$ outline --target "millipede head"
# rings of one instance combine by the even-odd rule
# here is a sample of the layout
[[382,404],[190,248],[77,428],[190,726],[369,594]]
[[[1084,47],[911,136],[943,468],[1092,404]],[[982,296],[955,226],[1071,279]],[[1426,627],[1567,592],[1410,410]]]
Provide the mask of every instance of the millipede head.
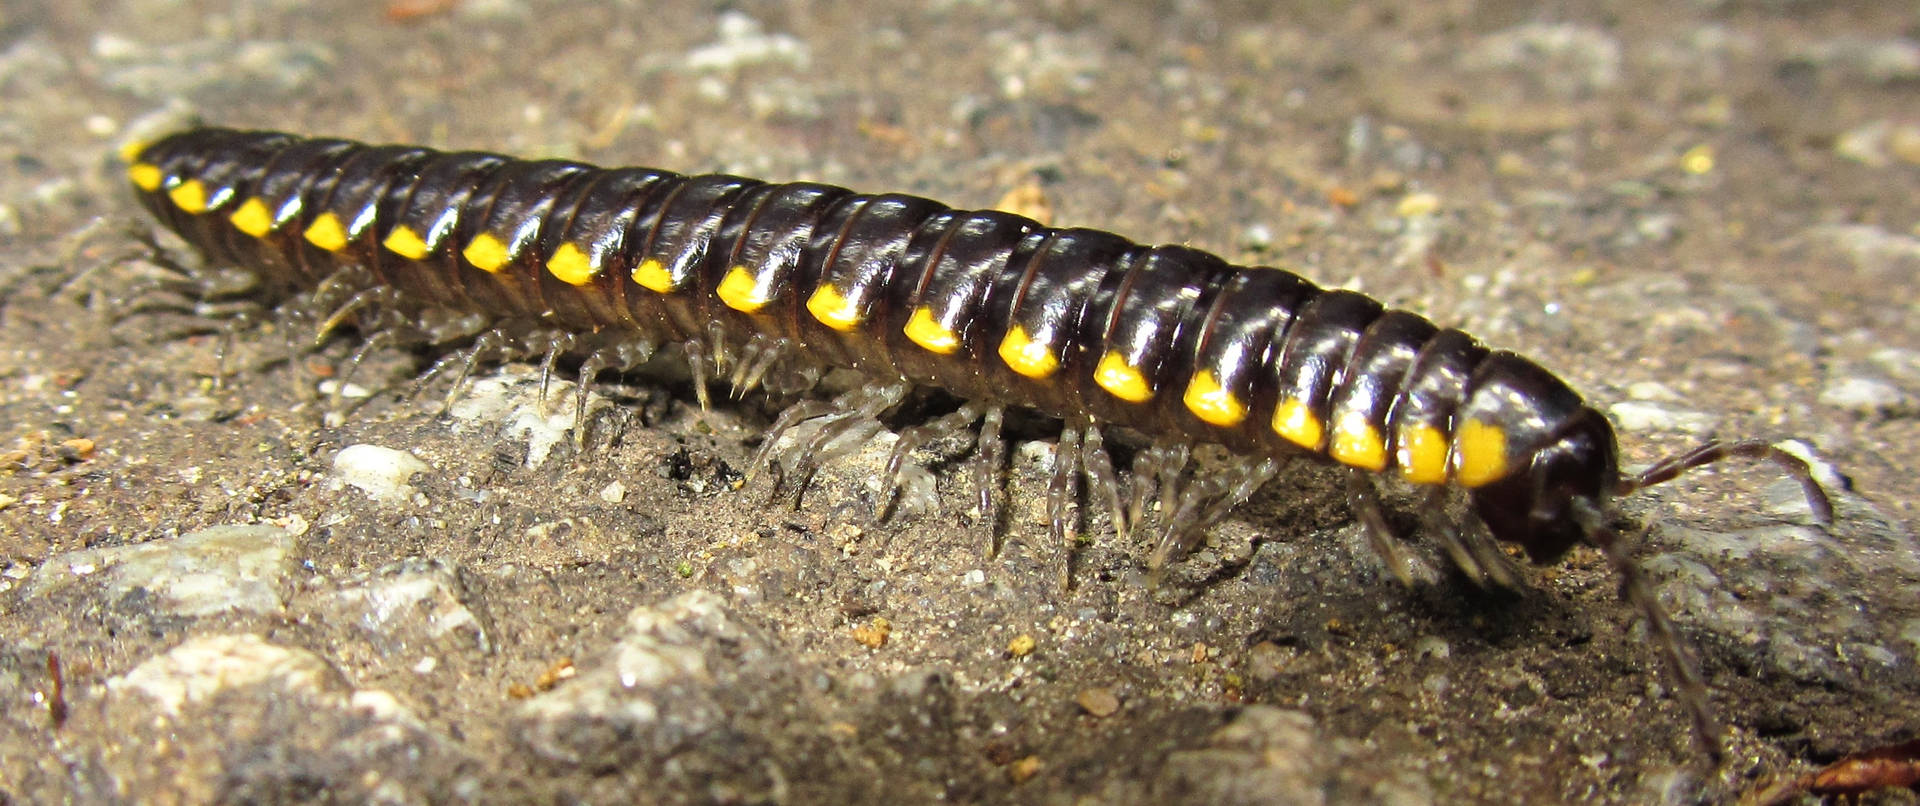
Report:
[[1534,452],[1525,470],[1471,490],[1471,497],[1476,513],[1498,540],[1521,546],[1535,563],[1546,564],[1556,561],[1577,544],[1587,541],[1588,535],[1572,512],[1577,500],[1602,509],[1618,487],[1617,451],[1611,427],[1600,413],[1588,408],[1584,415],[1574,418],[1541,448]]

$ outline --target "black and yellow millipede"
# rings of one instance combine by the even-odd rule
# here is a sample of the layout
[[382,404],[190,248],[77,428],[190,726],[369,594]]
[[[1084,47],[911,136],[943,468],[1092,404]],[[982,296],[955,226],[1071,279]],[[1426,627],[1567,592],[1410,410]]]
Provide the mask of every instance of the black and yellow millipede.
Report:
[[[793,452],[801,464],[855,424],[897,406],[914,387],[937,387],[966,402],[955,412],[901,432],[891,464],[895,485],[906,452],[941,434],[977,427],[980,507],[989,516],[1004,410],[1023,406],[1064,422],[1048,503],[1056,537],[1063,537],[1079,479],[1110,502],[1119,532],[1142,519],[1149,490],[1165,504],[1153,565],[1182,553],[1201,527],[1256,490],[1288,455],[1312,455],[1351,469],[1350,499],[1384,558],[1398,570],[1372,477],[1388,473],[1429,492],[1428,516],[1442,513],[1449,496],[1464,495],[1473,513],[1459,523],[1429,517],[1433,537],[1470,578],[1501,577],[1501,561],[1485,537],[1517,546],[1536,562],[1551,563],[1582,542],[1602,551],[1659,639],[1704,747],[1717,754],[1718,733],[1696,668],[1613,528],[1617,498],[1729,456],[1773,461],[1804,484],[1816,519],[1831,520],[1831,505],[1803,459],[1763,441],[1712,442],[1626,475],[1619,468],[1615,434],[1606,417],[1539,364],[1352,291],[1323,289],[1287,270],[1239,266],[1191,247],[1142,245],[1105,231],[1048,227],[1009,212],[957,210],[915,195],[858,193],[832,185],[589,165],[201,127],[128,148],[129,176],[143,205],[212,261],[251,271],[262,299],[327,298],[372,337],[464,345],[441,363],[520,353],[578,358],[583,390],[602,369],[634,367],[666,344],[684,349],[705,403],[705,378],[730,372],[736,392],[762,386],[781,393],[805,390],[827,367],[857,370],[869,383],[832,401],[801,399],[778,417],[756,464],[794,424],[816,420],[821,428]],[[1192,445],[1222,444],[1239,463],[1214,475],[1182,476]],[[1146,436],[1130,474],[1116,473],[1104,439],[1111,428]]]

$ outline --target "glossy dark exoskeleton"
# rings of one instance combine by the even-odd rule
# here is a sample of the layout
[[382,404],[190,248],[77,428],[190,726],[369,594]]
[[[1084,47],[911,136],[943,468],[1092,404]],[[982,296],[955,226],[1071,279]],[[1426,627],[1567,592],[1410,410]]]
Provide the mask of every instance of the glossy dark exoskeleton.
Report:
[[[1190,247],[1141,245],[1109,232],[1051,228],[1009,212],[956,210],[916,195],[862,194],[834,186],[544,161],[203,127],[128,150],[131,178],[148,210],[214,260],[251,269],[267,297],[319,290],[352,292],[352,303],[398,311],[376,329],[420,328],[432,342],[463,334],[491,347],[518,339],[582,357],[584,381],[602,368],[630,366],[667,342],[686,345],[697,375],[735,365],[735,388],[751,388],[789,364],[856,369],[874,381],[874,391],[837,407],[868,415],[898,403],[902,388],[933,385],[971,402],[941,428],[982,423],[981,454],[997,462],[999,414],[1007,405],[1031,408],[1066,421],[1050,511],[1061,534],[1071,473],[1083,472],[1109,493],[1119,529],[1127,522],[1100,437],[1102,428],[1126,427],[1174,448],[1144,452],[1146,466],[1179,470],[1186,444],[1216,442],[1249,459],[1239,475],[1215,486],[1193,485],[1176,502],[1156,563],[1185,545],[1187,527],[1242,498],[1273,472],[1270,457],[1307,452],[1367,474],[1390,473],[1437,493],[1463,488],[1492,538],[1519,546],[1536,562],[1552,562],[1583,541],[1605,552],[1667,646],[1704,738],[1714,734],[1697,674],[1610,527],[1614,498],[1728,456],[1776,460],[1804,482],[1818,518],[1831,511],[1802,461],[1764,442],[1713,443],[1623,478],[1609,421],[1538,364],[1351,291],[1323,289],[1287,270],[1237,266]],[[776,432],[802,419],[827,418],[842,432],[856,419],[830,405],[801,403],[780,418]],[[1475,578],[1499,564],[1446,527],[1449,552]],[[1367,483],[1356,480],[1354,502],[1371,526],[1384,524]],[[931,427],[904,432],[894,461],[935,434]],[[417,325],[432,310],[458,313]]]

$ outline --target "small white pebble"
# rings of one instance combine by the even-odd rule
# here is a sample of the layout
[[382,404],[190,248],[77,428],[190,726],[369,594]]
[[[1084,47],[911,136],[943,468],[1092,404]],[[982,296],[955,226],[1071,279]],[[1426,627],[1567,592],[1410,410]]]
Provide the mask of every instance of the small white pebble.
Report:
[[317,386],[317,391],[321,394],[331,396],[338,396],[344,399],[364,399],[370,397],[372,393],[368,388],[355,383],[348,382],[343,384],[338,379],[328,379],[320,382]]
[[1648,401],[1623,401],[1609,406],[1609,413],[1624,431],[1636,433],[1661,432],[1674,432],[1699,435],[1711,432],[1718,424],[1718,419],[1711,414],[1668,404]]
[[404,502],[412,493],[407,486],[413,475],[431,469],[427,464],[407,452],[370,444],[356,444],[342,449],[334,458],[333,469],[336,476],[345,483],[360,489],[376,500],[388,502]]
[[617,504],[623,502],[627,491],[625,485],[616,480],[610,483],[599,492],[600,500],[610,504]]
[[1629,385],[1626,390],[1627,397],[1633,400],[1667,402],[1679,402],[1682,398],[1669,387],[1662,383],[1650,381],[1641,381]]
[[1900,388],[1885,380],[1869,376],[1856,375],[1831,379],[1819,394],[1819,403],[1868,415],[1882,415],[1900,409],[1905,398]]

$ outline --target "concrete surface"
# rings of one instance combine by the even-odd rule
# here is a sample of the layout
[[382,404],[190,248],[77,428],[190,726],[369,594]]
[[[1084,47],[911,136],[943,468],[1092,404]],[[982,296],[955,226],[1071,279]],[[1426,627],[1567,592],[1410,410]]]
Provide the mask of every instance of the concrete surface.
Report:
[[[41,2],[0,6],[0,452],[0,802],[374,801],[1231,803],[1721,802],[1919,728],[1920,570],[1912,542],[1920,407],[1920,17],[1902,4],[1761,2],[1533,4],[940,2],[914,9],[817,3],[256,2]],[[134,241],[112,225],[70,249],[90,220],[136,221],[114,148],[192,117],[223,124],[902,190],[978,207],[1037,183],[1056,219],[1281,265],[1424,312],[1553,366],[1618,420],[1629,464],[1712,437],[1801,437],[1855,483],[1831,529],[1808,524],[1794,488],[1766,468],[1725,467],[1633,498],[1626,508],[1651,530],[1639,552],[1684,633],[1699,645],[1732,760],[1705,769],[1636,618],[1593,552],[1525,573],[1522,590],[1489,594],[1436,570],[1409,589],[1383,574],[1324,469],[1293,466],[1157,588],[1143,578],[1148,546],[1087,534],[1064,592],[1042,516],[1049,445],[1044,428],[1024,429],[1009,462],[1010,519],[997,555],[961,528],[967,474],[935,462],[939,510],[871,521],[872,451],[831,466],[798,510],[764,505],[765,482],[733,489],[769,410],[758,400],[699,414],[685,385],[641,386],[596,403],[617,439],[582,456],[544,433],[527,367],[492,372],[452,418],[403,393],[432,356],[377,350],[337,401],[328,377],[358,345],[350,333],[289,366],[279,322],[243,329],[226,355],[236,374],[215,387],[223,340],[211,312],[130,311],[150,264],[118,258]],[[376,500],[335,461],[350,445],[398,450],[422,464]]]

